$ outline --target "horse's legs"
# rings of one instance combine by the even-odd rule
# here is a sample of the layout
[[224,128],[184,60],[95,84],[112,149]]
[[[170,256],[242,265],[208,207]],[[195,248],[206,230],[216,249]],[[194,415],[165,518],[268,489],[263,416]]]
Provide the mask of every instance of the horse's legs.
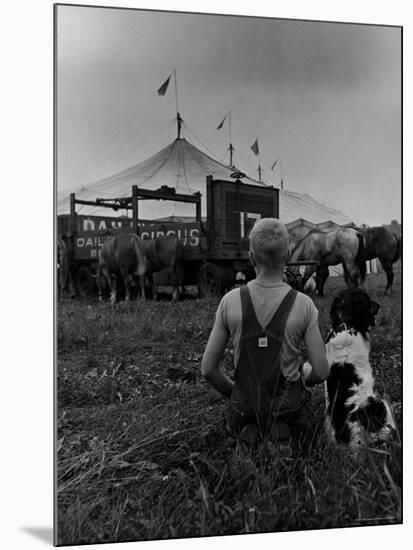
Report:
[[108,286],[110,291],[112,291],[111,275],[107,268],[98,266],[96,277],[98,289],[98,298],[100,302],[104,302],[104,292]]
[[99,301],[103,301],[102,282],[101,277],[106,281],[109,287],[110,293],[110,301],[113,305],[116,300],[116,281],[114,282],[112,275],[106,267],[101,267],[103,268],[98,269],[98,283]]
[[173,289],[172,297],[172,301],[175,302],[179,300],[179,290],[177,286],[174,286]]
[[346,282],[349,287],[353,287],[355,288],[359,286],[360,274],[359,268],[354,264],[349,262],[347,263],[343,263],[344,277]]
[[323,296],[324,293],[323,289],[324,285],[322,281],[322,277],[320,273],[320,268],[318,267],[316,271],[316,287],[318,295]]
[[[145,301],[146,297],[145,296],[145,275],[140,275],[142,276],[138,276],[138,284],[140,291],[140,295],[141,299]],[[138,293],[139,295],[139,290]]]
[[131,296],[131,276],[127,267],[123,266],[120,269],[121,275],[125,289],[125,302],[130,302]]
[[117,299],[117,284],[116,275],[112,274],[111,274],[105,270],[104,272],[109,285],[110,291],[110,302],[113,306],[116,303]]
[[152,292],[152,299],[155,301],[159,300],[158,299],[157,287],[154,280],[153,274],[150,272],[148,272],[147,275],[148,279]]
[[329,275],[329,270],[328,266],[322,264],[318,266],[317,265],[316,274],[316,285],[317,291],[320,296],[324,296],[324,286],[327,279]]
[[98,298],[101,303],[103,301],[102,282],[103,272],[102,274],[102,269],[99,265],[97,271],[97,280],[98,294]]
[[180,260],[176,260],[173,269],[175,281],[175,288],[173,294],[173,301],[179,300],[179,296],[183,296],[184,292],[184,287],[183,283],[184,277],[184,271],[182,263]]
[[357,287],[359,286],[360,274],[358,269],[357,266],[353,268],[348,268],[345,263],[342,264],[344,277],[346,283],[348,287]]
[[68,288],[69,296],[70,298],[74,298],[76,297],[76,293],[75,289],[74,280],[73,274],[71,269],[69,269],[68,278]]
[[344,279],[346,284],[350,287],[352,286],[352,283],[350,275],[348,271],[345,263],[342,264]]
[[393,267],[392,263],[391,261],[379,258],[387,277],[387,285],[384,292],[385,295],[390,294],[392,290],[392,286],[394,278]]

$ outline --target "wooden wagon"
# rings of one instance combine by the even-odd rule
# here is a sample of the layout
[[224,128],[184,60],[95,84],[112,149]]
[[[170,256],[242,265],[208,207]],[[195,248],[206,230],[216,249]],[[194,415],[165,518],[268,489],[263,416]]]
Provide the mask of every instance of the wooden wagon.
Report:
[[[187,194],[177,194],[174,189],[164,186],[157,190],[146,190],[133,186],[129,197],[84,201],[71,194],[70,199],[70,213],[58,216],[58,231],[69,243],[71,265],[75,288],[78,295],[84,297],[94,292],[99,252],[105,240],[115,233],[121,231],[134,232],[144,239],[152,239],[163,234],[176,234],[184,246],[184,285],[197,285],[200,296],[218,296],[234,286],[237,275],[245,281],[255,276],[248,258],[249,243],[248,235],[256,220],[266,217],[279,218],[279,190],[273,187],[256,186],[242,183],[238,173],[233,181],[216,180],[211,176],[206,177],[206,219],[201,216],[201,193]],[[139,203],[145,200],[164,200],[193,203],[195,210],[193,219],[183,221],[145,220],[139,218]],[[76,214],[76,205],[98,206],[116,210],[125,209],[132,213],[131,217],[92,216]],[[168,270],[156,273],[156,284],[169,285]]]

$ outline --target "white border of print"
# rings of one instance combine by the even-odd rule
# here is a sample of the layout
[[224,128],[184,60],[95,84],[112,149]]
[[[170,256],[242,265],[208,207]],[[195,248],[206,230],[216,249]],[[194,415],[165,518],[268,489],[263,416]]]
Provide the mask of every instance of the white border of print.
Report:
[[[52,257],[52,184],[53,26],[53,0],[6,2],[2,8],[1,52],[2,98],[3,153],[2,170],[2,200],[3,212],[1,288],[2,292],[2,341],[1,380],[2,462],[3,484],[1,492],[2,546],[8,549],[35,549],[51,544],[52,510],[52,409],[52,344],[53,340]],[[406,62],[412,55],[410,32],[413,22],[406,3],[402,0],[368,2],[360,0],[269,2],[265,0],[245,1],[214,0],[188,1],[129,1],[125,0],[96,2],[92,1],[79,4],[218,13],[404,25],[404,98],[408,97],[411,81]],[[407,542],[412,534],[411,494],[412,478],[408,457],[412,456],[409,423],[412,411],[409,399],[405,399],[404,520],[411,525],[320,531],[198,539],[195,543],[201,548],[247,547],[255,544],[265,549],[276,545],[310,549],[334,546],[337,550],[374,544],[375,548],[388,548],[397,542],[398,548],[407,548]],[[194,547],[194,539],[159,542],[128,543],[130,547],[181,549]],[[407,304],[412,305],[410,288],[404,283],[405,336],[411,326]],[[409,121],[405,107],[404,136],[404,151],[412,150],[407,128]],[[411,229],[405,209],[404,222],[405,241],[411,242]],[[409,362],[405,361],[404,395],[410,385]],[[409,338],[404,338],[404,357],[413,356]],[[410,273],[411,256],[404,257],[404,273]],[[405,184],[404,206],[409,194]],[[89,548],[103,548],[96,544]],[[107,544],[108,550],[115,545]]]

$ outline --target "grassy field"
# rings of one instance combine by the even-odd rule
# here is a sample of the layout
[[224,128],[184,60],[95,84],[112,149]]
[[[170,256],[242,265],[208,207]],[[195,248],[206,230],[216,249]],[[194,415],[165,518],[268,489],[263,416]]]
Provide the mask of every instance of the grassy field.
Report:
[[[168,301],[122,304],[114,311],[106,304],[65,301],[58,307],[58,409],[57,420],[58,442],[58,544],[67,544],[155,539],[397,523],[401,522],[401,448],[399,436],[384,449],[364,449],[358,458],[352,457],[347,450],[329,445],[322,433],[315,433],[310,446],[262,444],[257,450],[248,449],[241,443],[228,447],[224,421],[225,401],[204,382],[200,375],[200,361],[213,322],[217,301],[192,299],[173,304]],[[382,305],[373,331],[371,359],[378,389],[386,392],[392,400],[399,429],[401,425],[401,311],[400,274],[396,274],[395,289],[391,297],[383,297],[384,279],[382,275],[369,276],[366,290]],[[328,312],[334,291],[344,286],[341,278],[329,279],[324,298],[313,297],[320,312],[320,325],[324,336],[328,329]],[[311,412],[321,425],[323,412],[322,388],[312,389]],[[229,373],[233,372],[231,354],[228,349],[224,365]]]

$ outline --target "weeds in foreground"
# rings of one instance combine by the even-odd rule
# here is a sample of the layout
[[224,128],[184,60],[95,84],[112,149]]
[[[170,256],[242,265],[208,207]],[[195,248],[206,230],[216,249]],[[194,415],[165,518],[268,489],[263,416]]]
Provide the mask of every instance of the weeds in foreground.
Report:
[[[358,457],[351,456],[347,449],[330,446],[320,434],[315,435],[310,445],[297,444],[284,445],[265,442],[256,449],[248,449],[241,443],[229,447],[223,419],[225,402],[207,387],[199,375],[200,359],[213,321],[216,302],[194,300],[177,304],[164,303],[130,304],[113,312],[109,306],[65,303],[59,309],[58,419],[58,543],[65,544],[154,539],[396,523],[401,522],[401,448],[399,435],[385,448],[363,448]],[[386,391],[396,405],[400,404],[401,363],[400,298],[396,291],[394,297],[377,300],[383,305],[372,338],[372,360],[379,388]],[[324,300],[316,299],[322,332],[328,329],[327,313],[331,300],[328,295]],[[323,421],[322,390],[313,390],[312,411],[319,424]],[[224,364],[231,371],[231,355],[229,351]],[[330,292],[338,282],[329,280]],[[372,281],[371,295],[377,292]]]

